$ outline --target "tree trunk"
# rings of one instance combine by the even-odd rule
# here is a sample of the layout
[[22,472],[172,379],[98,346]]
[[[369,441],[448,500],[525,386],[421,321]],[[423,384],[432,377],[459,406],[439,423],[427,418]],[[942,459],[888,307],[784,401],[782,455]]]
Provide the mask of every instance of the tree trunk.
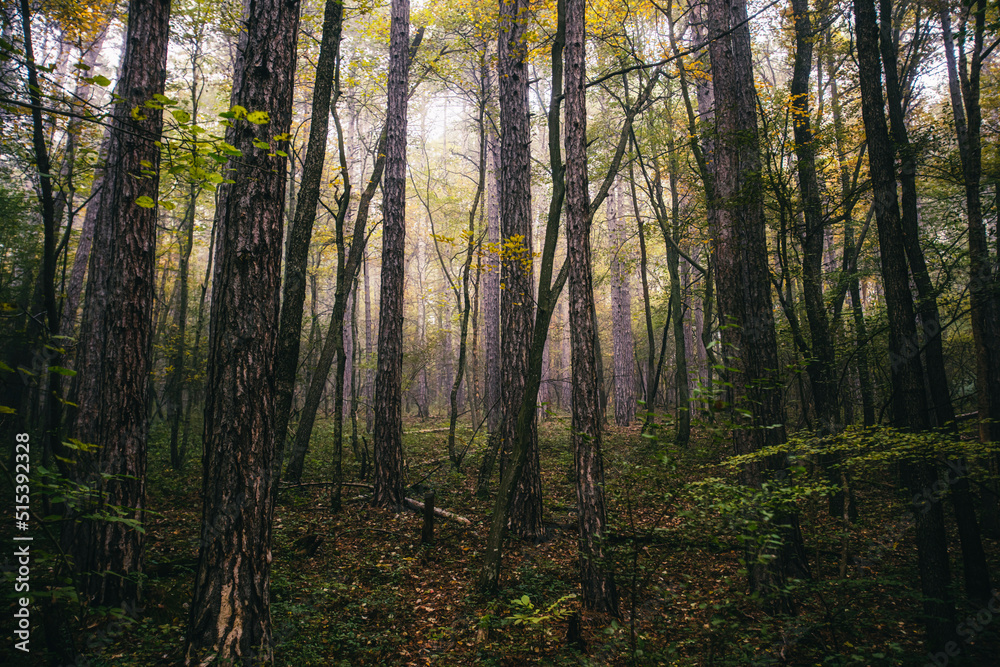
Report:
[[[327,0],[325,4],[321,43],[315,74],[309,136],[301,182],[289,233],[285,256],[285,273],[282,294],[275,371],[275,417],[276,449],[280,471],[293,396],[296,372],[298,366],[306,285],[306,272],[309,250],[319,197],[326,150],[333,84],[339,57],[343,18],[343,4],[341,0]],[[344,173],[345,183],[349,183],[348,174]],[[341,195],[349,198],[349,191]]]
[[[715,103],[716,139],[714,162],[714,240],[720,321],[726,325],[721,333],[731,385],[733,407],[750,411],[746,421],[733,426],[734,453],[747,454],[785,441],[782,387],[778,361],[768,267],[755,92],[745,0],[709,0],[708,9],[712,35],[717,36],[710,46]],[[768,562],[748,562],[750,590],[766,595],[778,594],[785,608],[789,606],[782,591],[788,578],[807,573],[795,517],[783,517],[793,528],[784,532],[782,545],[777,549],[765,548],[771,557]],[[767,480],[768,469],[782,468],[785,463],[756,461],[744,467],[744,483],[757,486]]]
[[814,136],[811,127],[809,99],[812,64],[813,43],[816,37],[810,16],[808,0],[791,0],[795,23],[795,52],[793,74],[790,87],[798,181],[805,223],[798,237],[802,250],[802,278],[806,315],[811,337],[810,353],[806,365],[821,435],[836,431],[836,424],[839,420],[834,372],[835,354],[823,292],[823,268],[822,264],[825,228],[820,188],[816,172]]
[[615,422],[620,426],[627,426],[634,420],[636,405],[634,396],[635,386],[633,358],[634,350],[631,315],[631,298],[629,280],[629,263],[626,257],[624,226],[620,218],[620,209],[621,189],[619,181],[616,187],[609,195],[606,204],[608,229],[612,247],[611,265],[610,269],[611,277],[612,321],[614,365],[614,390]]
[[279,150],[286,144],[271,139],[290,130],[299,4],[293,0],[263,0],[246,5],[235,65],[231,104],[268,114],[269,122],[259,125],[235,118],[226,132],[226,141],[242,153],[228,162],[227,171],[234,183],[220,185],[215,220],[218,237],[215,261],[206,386],[203,469],[203,511],[199,555],[185,649],[187,663],[196,662],[211,652],[220,663],[268,664],[273,661],[270,608],[271,535],[278,461],[274,426],[276,337],[278,328],[282,233],[286,188],[287,158],[253,145],[262,141]]
[[844,247],[845,261],[845,270],[850,273],[846,277],[851,298],[852,312],[855,325],[856,364],[861,394],[864,426],[870,427],[875,425],[875,401],[870,369],[868,335],[865,321],[856,261],[857,249],[855,245],[852,215],[856,198],[852,196],[850,172],[846,160],[845,132],[842,117],[839,92],[832,56],[829,62],[829,78],[837,157],[840,174],[841,194],[844,204]]
[[401,386],[402,382],[404,283],[406,154],[409,16],[409,0],[392,0],[391,11],[389,74],[387,83],[386,150],[386,164],[382,187],[383,197],[383,241],[377,371],[375,385],[374,476],[373,504],[380,506],[400,507],[403,499],[402,402]]
[[[899,428],[917,430],[927,428],[928,424],[921,359],[916,347],[915,316],[907,269],[904,236],[899,214],[894,166],[894,152],[883,111],[880,57],[878,47],[879,34],[873,0],[854,0],[858,66],[863,117],[868,143],[869,168],[873,186],[873,197],[879,240],[884,293],[888,317],[892,394],[893,424]],[[941,503],[933,503],[928,511],[915,511],[918,560],[926,628],[931,645],[943,645],[952,638],[954,625],[954,606],[948,587],[950,579],[947,546]],[[905,482],[912,493],[918,494],[934,476],[929,464],[917,462],[904,464]]]
[[647,344],[646,373],[643,396],[645,416],[644,429],[650,426],[654,418],[654,412],[652,404],[653,390],[653,379],[655,363],[655,332],[653,327],[647,270],[647,257],[644,224],[639,211],[633,163],[629,162],[629,171],[630,195],[638,233],[640,249],[640,273],[641,277]]
[[[186,442],[181,442],[181,424],[184,413],[183,401],[185,388],[187,384],[187,329],[189,290],[188,282],[190,258],[193,247],[197,199],[202,189],[201,185],[192,180],[188,189],[188,205],[180,231],[179,248],[180,257],[178,265],[179,301],[175,319],[175,336],[174,353],[171,363],[172,371],[167,381],[165,396],[167,403],[167,417],[170,424],[170,451],[171,467],[176,471],[181,470],[186,459]],[[200,49],[196,49],[191,57],[191,72],[192,78],[189,89],[192,107],[191,122],[196,124],[200,98],[199,81],[199,69]],[[192,160],[196,159],[196,151],[192,149]]]
[[678,447],[687,448],[690,438],[690,398],[688,382],[687,350],[684,332],[683,309],[679,263],[679,246],[681,238],[680,205],[678,186],[680,167],[674,145],[673,129],[669,130],[668,159],[668,167],[671,209],[670,213],[672,242],[667,244],[667,259],[670,278],[670,301],[672,305],[672,313],[675,359],[675,380],[677,395],[677,412],[675,441]]
[[[85,305],[87,327],[81,331],[77,369],[81,380],[74,432],[77,439],[97,446],[93,454],[81,454],[75,472],[78,481],[94,486],[99,495],[89,513],[111,513],[110,507],[126,508],[123,518],[140,523],[144,517],[149,376],[152,352],[155,247],[160,149],[156,144],[162,129],[162,110],[144,107],[144,103],[164,91],[170,8],[169,0],[132,0],[117,90],[123,101],[115,106],[109,138],[104,188],[96,218]],[[136,577],[141,571],[144,533],[126,522],[94,519],[78,525],[66,524],[76,569],[80,572],[81,589],[93,604],[115,606],[135,603],[139,595]],[[155,176],[142,177],[149,169]],[[131,113],[138,106],[143,113]]]
[[[604,490],[604,472],[601,452],[602,422],[594,341],[593,290],[590,251],[590,229],[586,147],[585,54],[585,0],[561,0],[565,3],[566,75],[565,141],[566,151],[566,224],[570,318],[572,335],[572,382],[573,390],[572,439],[574,447],[583,604],[587,608],[618,615],[618,597],[612,569],[605,561],[603,543],[607,530]],[[626,362],[631,369],[631,349]],[[631,331],[629,326],[629,344],[631,348]]]
[[483,304],[485,370],[484,389],[484,409],[487,414],[487,424],[489,432],[496,432],[500,427],[504,407],[501,401],[500,358],[500,325],[499,321],[500,287],[500,265],[498,260],[500,232],[499,193],[500,180],[499,178],[500,168],[498,152],[499,143],[491,124],[488,139],[488,164],[489,180],[487,202],[487,219],[489,248],[485,254],[485,272],[483,276],[484,293]]
[[[501,133],[500,150],[500,176],[498,186],[500,210],[501,265],[500,316],[501,322],[500,407],[503,417],[491,440],[480,471],[479,484],[482,494],[487,489],[492,469],[491,453],[499,451],[501,456],[501,478],[509,465],[528,371],[532,336],[533,310],[530,163],[530,125],[524,23],[518,16],[528,8],[527,0],[517,0],[513,3],[501,5],[501,35],[498,48],[498,65]],[[533,417],[527,443],[526,471],[519,476],[510,517],[510,527],[517,534],[528,539],[542,534],[542,506],[539,456]]]

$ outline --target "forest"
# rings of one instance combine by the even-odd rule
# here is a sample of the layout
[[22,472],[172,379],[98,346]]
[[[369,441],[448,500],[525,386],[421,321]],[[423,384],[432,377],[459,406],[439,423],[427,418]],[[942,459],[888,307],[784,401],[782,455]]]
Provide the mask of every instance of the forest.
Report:
[[0,663],[25,666],[398,665],[1000,666],[1000,2],[993,0],[322,0],[13,0],[0,4],[0,471],[4,633]]

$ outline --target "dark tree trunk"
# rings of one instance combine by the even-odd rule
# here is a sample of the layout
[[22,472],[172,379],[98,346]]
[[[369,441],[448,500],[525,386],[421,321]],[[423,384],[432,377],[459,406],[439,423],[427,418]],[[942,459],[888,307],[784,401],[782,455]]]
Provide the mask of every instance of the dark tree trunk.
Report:
[[[854,0],[858,66],[862,103],[862,111],[868,144],[869,168],[872,182],[875,213],[878,229],[884,293],[888,316],[892,393],[893,422],[898,428],[920,430],[929,426],[924,391],[922,365],[916,346],[915,315],[908,277],[904,236],[899,214],[894,166],[894,152],[884,115],[878,42],[879,36],[873,0]],[[941,645],[952,639],[954,624],[954,606],[948,587],[950,579],[943,514],[940,503],[935,503],[925,512],[915,507],[918,561],[927,633],[932,645]],[[904,478],[911,492],[917,495],[936,475],[929,464],[920,462],[904,464]]]
[[852,313],[855,325],[856,365],[859,381],[863,414],[863,422],[866,427],[874,426],[876,422],[874,388],[872,383],[869,359],[869,344],[860,291],[860,283],[857,273],[857,250],[855,243],[853,221],[853,212],[856,199],[852,194],[850,171],[845,159],[846,155],[845,130],[843,122],[836,74],[831,56],[829,67],[829,79],[837,156],[840,175],[841,194],[844,204],[844,246],[846,278],[851,299]]
[[[343,11],[343,0],[327,0],[325,4],[321,43],[315,74],[309,135],[301,182],[286,246],[283,290],[275,366],[275,419],[276,449],[280,471],[293,397],[296,372],[298,367],[309,248],[314,226],[326,151],[333,84],[339,56]],[[345,183],[349,183],[349,176],[344,173]],[[341,197],[349,197],[349,189]]]
[[[263,0],[246,4],[234,71],[231,104],[268,114],[269,122],[259,125],[235,118],[226,132],[226,141],[242,152],[226,164],[234,183],[220,185],[215,220],[218,238],[215,257],[205,404],[203,472],[203,511],[198,566],[184,652],[191,663],[211,652],[220,663],[267,664],[273,661],[270,607],[271,536],[278,462],[274,427],[276,338],[278,328],[282,234],[286,187],[286,158],[274,152],[287,146],[271,139],[290,130],[299,4],[293,0]],[[257,148],[253,141],[270,143],[272,150]]]
[[583,603],[588,608],[618,615],[618,597],[612,570],[605,560],[603,541],[608,530],[604,496],[604,472],[601,452],[602,418],[597,374],[593,309],[593,282],[591,266],[589,201],[586,146],[585,55],[585,0],[565,0],[566,123],[565,134],[566,158],[566,223],[570,318],[572,337],[572,384],[573,388],[572,437],[574,448]]
[[[143,105],[165,89],[170,0],[132,0],[117,92],[124,99],[113,112],[104,177],[104,190],[96,217],[85,304],[86,327],[81,331],[77,366],[80,383],[74,436],[97,447],[92,454],[83,454],[77,462],[77,480],[92,485],[98,493],[93,511],[109,511],[108,506],[126,507],[124,518],[142,522],[145,500],[148,386],[152,352],[155,244],[157,214],[158,176],[142,177],[148,170],[158,175],[160,149],[156,144],[162,129],[162,111]],[[77,526],[66,524],[83,592],[95,604],[113,606],[135,603],[138,595],[136,576],[141,572],[144,536],[138,529],[120,521],[89,520]],[[146,197],[152,205],[144,208],[137,201]],[[143,110],[139,115],[131,112],[136,106]]]
[[[500,407],[503,417],[494,433],[480,471],[479,485],[482,493],[487,489],[493,465],[490,454],[499,451],[501,456],[501,478],[509,466],[528,369],[532,335],[533,309],[530,166],[530,124],[524,23],[518,16],[528,8],[526,0],[501,4],[501,34],[498,47],[498,66],[501,134],[499,184],[501,263],[500,317],[501,322]],[[540,467],[535,428],[532,418],[525,472],[519,476],[510,517],[510,528],[518,535],[528,538],[539,536],[543,531]]]
[[813,47],[815,36],[810,16],[808,0],[791,0],[795,21],[795,51],[793,75],[791,82],[791,101],[798,180],[803,209],[804,227],[798,235],[802,251],[802,282],[806,314],[811,336],[811,348],[806,365],[821,435],[835,430],[839,417],[836,394],[835,365],[835,354],[823,292],[823,269],[822,265],[825,228],[820,189],[816,173],[814,137],[811,127],[809,97]]
[[[948,67],[950,94],[965,182],[969,237],[971,318],[976,349],[977,371],[977,400],[980,442],[1000,442],[1000,287],[995,265],[991,264],[983,216],[981,195],[982,163],[980,86],[985,20],[983,2],[975,5],[972,57],[970,64],[963,51],[960,72],[955,57],[948,10],[941,11],[942,30]],[[1000,498],[995,481],[985,489],[983,519],[985,529],[994,537],[1000,535]],[[1000,197],[997,210],[1000,215]]]
[[[989,420],[1000,418],[1000,325],[996,292],[992,289],[994,281],[983,219],[980,186],[982,169],[980,92],[979,87],[985,16],[985,6],[979,2],[975,15],[974,45],[971,72],[959,84],[947,10],[941,11],[942,29],[949,76],[949,87],[966,188],[966,211],[969,225],[970,271],[973,278],[970,287],[971,317],[976,348],[979,433],[981,442],[1000,440],[1000,428]],[[981,603],[988,600],[991,588],[989,575],[967,477],[963,476],[954,486],[953,499],[963,550],[966,591],[971,598]],[[993,499],[985,498],[987,508]]]
[[374,479],[374,505],[398,507],[402,504],[404,479],[402,441],[402,382],[405,221],[406,153],[408,66],[409,0],[392,0],[391,17],[389,71],[387,88],[386,145],[386,163],[382,186],[383,198],[383,241],[377,371],[375,380]]
[[[715,102],[716,140],[714,160],[714,251],[720,321],[727,325],[722,330],[723,347],[726,351],[734,408],[749,410],[748,419],[733,426],[734,453],[747,454],[785,441],[783,396],[775,336],[766,240],[755,92],[746,7],[744,0],[709,0],[708,9],[711,32],[717,38],[710,44]],[[790,576],[803,576],[807,573],[795,517],[784,517],[793,527],[784,533],[784,543],[766,564],[756,560],[749,564],[750,590],[771,596],[782,589]],[[768,478],[768,468],[782,468],[784,463],[758,461],[745,466],[744,482],[757,487]]]
[[670,214],[671,227],[670,232],[671,238],[667,245],[667,260],[670,279],[670,300],[672,307],[670,318],[673,323],[675,362],[675,380],[677,395],[677,424],[675,440],[678,447],[687,448],[690,437],[690,402],[686,343],[684,335],[683,309],[679,263],[680,223],[680,203],[678,189],[680,166],[674,147],[674,137],[671,129],[668,148],[670,155],[668,159],[668,167],[671,209]]

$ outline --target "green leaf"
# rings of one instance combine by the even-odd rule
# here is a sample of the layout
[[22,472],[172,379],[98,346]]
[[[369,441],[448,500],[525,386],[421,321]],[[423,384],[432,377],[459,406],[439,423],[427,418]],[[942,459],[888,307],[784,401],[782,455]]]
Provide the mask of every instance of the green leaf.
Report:
[[269,121],[269,114],[265,111],[255,111],[247,114],[246,119],[250,122],[257,125],[267,124]]
[[0,414],[15,414],[16,410],[7,406],[1,405],[0,406]]
[[177,122],[183,124],[189,122],[190,118],[190,114],[182,109],[174,109],[170,111],[172,115]]
[[137,198],[135,202],[139,207],[150,209],[156,207],[156,202],[151,198],[147,196],[142,196]]
[[58,366],[51,366],[47,369],[51,372],[56,373],[60,375],[71,377],[76,375],[76,371],[66,368]]
[[87,83],[95,85],[102,87],[106,87],[111,84],[111,80],[106,77],[102,75],[98,75],[93,77],[89,77],[84,79]]
[[253,142],[254,146],[260,149],[265,149],[269,150],[271,145],[258,139],[254,137]]

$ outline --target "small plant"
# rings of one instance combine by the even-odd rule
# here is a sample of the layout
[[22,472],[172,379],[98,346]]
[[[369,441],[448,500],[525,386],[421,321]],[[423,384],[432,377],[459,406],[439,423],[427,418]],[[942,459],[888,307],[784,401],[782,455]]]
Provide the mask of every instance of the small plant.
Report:
[[569,616],[573,611],[564,605],[568,601],[576,598],[576,594],[570,594],[561,597],[554,602],[543,608],[534,606],[528,595],[523,595],[520,599],[516,598],[511,601],[512,606],[516,611],[506,620],[516,625],[541,628],[545,630],[546,634],[552,634],[544,625],[550,621],[560,621]]

